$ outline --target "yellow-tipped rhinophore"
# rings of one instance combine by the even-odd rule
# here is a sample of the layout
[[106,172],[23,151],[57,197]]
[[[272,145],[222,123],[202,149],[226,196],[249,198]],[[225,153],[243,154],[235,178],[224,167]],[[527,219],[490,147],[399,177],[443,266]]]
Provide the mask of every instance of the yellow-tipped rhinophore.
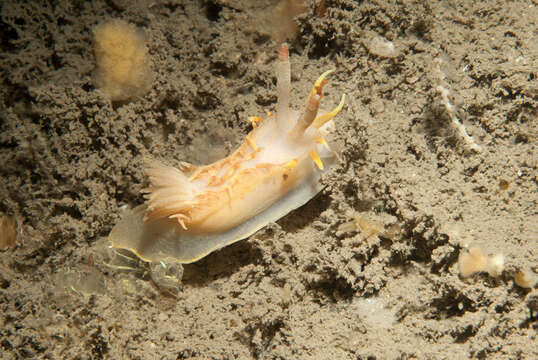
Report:
[[330,112],[319,116],[314,120],[313,125],[314,127],[319,128],[329,121],[333,119],[341,110],[342,109],[345,102],[345,94],[343,94],[340,102],[338,106]]
[[307,105],[309,100],[312,95],[317,94],[321,95],[321,92],[324,85],[327,84],[327,80],[325,78],[330,74],[336,70],[332,69],[325,72],[318,78],[314,84],[312,89],[308,95],[306,103],[307,103]]

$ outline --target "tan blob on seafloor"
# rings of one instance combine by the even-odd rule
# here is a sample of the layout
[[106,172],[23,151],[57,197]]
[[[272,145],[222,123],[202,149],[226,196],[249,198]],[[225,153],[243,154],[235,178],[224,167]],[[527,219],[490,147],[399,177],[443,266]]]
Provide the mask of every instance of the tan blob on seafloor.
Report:
[[465,278],[470,276],[475,273],[482,272],[486,272],[493,277],[499,277],[504,270],[505,262],[505,256],[502,254],[497,254],[486,257],[480,247],[476,246],[471,246],[468,250],[462,253],[459,258],[458,263],[461,277]]
[[141,97],[150,89],[152,81],[152,75],[150,67],[150,61],[146,46],[146,37],[142,31],[122,20],[111,20],[97,26],[94,30],[94,51],[96,63],[96,86],[109,97],[111,101],[126,101]]
[[538,281],[538,276],[531,270],[527,269],[525,270],[520,270],[515,274],[514,279],[515,283],[522,288],[531,289],[535,287]]
[[464,252],[460,257],[458,262],[459,266],[460,274],[463,278],[469,277],[471,275],[477,272],[482,272],[487,270],[488,265],[486,257],[478,246],[473,246],[469,248],[468,252]]

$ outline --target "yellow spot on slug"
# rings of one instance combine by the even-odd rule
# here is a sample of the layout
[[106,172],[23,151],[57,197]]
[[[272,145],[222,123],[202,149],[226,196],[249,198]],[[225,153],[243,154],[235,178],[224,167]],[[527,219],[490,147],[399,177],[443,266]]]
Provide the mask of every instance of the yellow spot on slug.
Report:
[[309,155],[314,162],[320,170],[323,170],[324,168],[323,164],[320,158],[318,153],[314,150],[312,151],[311,151]]
[[327,143],[323,137],[319,137],[314,140],[319,144],[323,145],[327,150],[331,150],[330,149]]
[[254,128],[257,128],[258,126],[257,122],[258,123],[261,123],[263,119],[260,117],[256,116],[252,116],[248,118]]
[[295,159],[293,159],[289,161],[285,164],[284,165],[285,168],[291,169],[295,167],[296,166],[297,166],[298,161]]
[[247,142],[250,147],[255,151],[259,150],[258,149],[258,147],[254,141],[250,136],[247,136],[246,139]]

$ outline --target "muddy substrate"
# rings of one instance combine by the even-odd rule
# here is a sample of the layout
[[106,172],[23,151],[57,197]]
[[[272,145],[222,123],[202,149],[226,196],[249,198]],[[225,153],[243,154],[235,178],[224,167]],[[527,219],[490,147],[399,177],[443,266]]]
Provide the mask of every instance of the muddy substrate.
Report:
[[[59,2],[9,1],[1,8],[0,211],[17,219],[20,233],[16,249],[0,252],[0,356],[4,359],[40,358],[59,359],[274,359],[465,359],[536,359],[538,290],[520,288],[512,282],[517,269],[537,269],[537,233],[536,135],[538,131],[536,5],[530,1],[368,2],[334,0],[311,6],[290,27],[275,1],[136,1],[108,0]],[[174,289],[157,288],[147,266],[135,264],[123,270],[105,263],[106,237],[124,209],[143,202],[139,190],[148,183],[143,173],[143,157],[152,157],[175,166],[181,161],[205,165],[233,152],[251,128],[247,117],[275,110],[275,65],[278,42],[287,37],[291,48],[293,105],[300,108],[314,80],[325,70],[336,68],[326,88],[322,106],[333,108],[345,92],[348,102],[336,120],[336,129],[331,141],[342,147],[341,164],[322,177],[326,188],[312,201],[249,238],[185,267],[183,282]],[[125,104],[112,104],[93,84],[92,28],[112,17],[123,19],[145,30],[155,79],[149,94]],[[507,263],[499,279],[480,273],[464,281],[458,276],[457,259],[467,243],[480,246],[486,254],[504,254]],[[471,152],[450,126],[450,118],[437,89],[441,83],[449,89],[459,117],[483,152]],[[367,237],[365,231],[339,232],[337,228],[355,215],[384,226],[384,232]],[[393,42],[396,54],[382,54],[371,47],[372,41]]]

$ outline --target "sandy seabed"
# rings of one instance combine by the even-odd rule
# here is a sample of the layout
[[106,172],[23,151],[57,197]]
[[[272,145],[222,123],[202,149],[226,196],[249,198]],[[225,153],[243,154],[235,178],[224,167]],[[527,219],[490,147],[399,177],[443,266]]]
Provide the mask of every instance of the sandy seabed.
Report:
[[[538,131],[538,13],[536,1],[371,1],[329,0],[309,6],[290,23],[286,19],[292,12],[278,11],[277,1],[187,0],[109,0],[101,1],[6,1],[1,4],[0,45],[0,212],[18,219],[17,248],[0,252],[0,359],[537,359],[538,291],[515,286],[512,275],[520,269],[537,270],[538,231],[536,138]],[[247,117],[274,111],[276,100],[274,69],[279,42],[287,36],[290,47],[294,106],[300,107],[313,82],[323,71],[334,68],[322,104],[331,109],[345,92],[348,102],[337,118],[333,140],[342,147],[341,164],[323,176],[324,190],[309,203],[250,237],[185,267],[181,285],[165,291],[157,286],[148,266],[109,267],[106,262],[106,237],[124,209],[143,202],[139,191],[148,183],[143,172],[143,159],[150,156],[175,166],[181,161],[205,165],[233,152],[251,128]],[[152,88],[142,99],[114,105],[93,85],[92,31],[98,23],[117,17],[145,30],[154,76]],[[464,280],[459,275],[457,260],[467,244],[479,245],[486,254],[504,254],[505,270],[497,279],[481,273]],[[437,88],[440,84],[449,89],[459,117],[482,152],[471,152],[451,128],[449,116]],[[356,215],[386,230],[370,237],[362,230],[343,233],[337,229]],[[397,53],[383,54],[373,44],[391,41]]]

